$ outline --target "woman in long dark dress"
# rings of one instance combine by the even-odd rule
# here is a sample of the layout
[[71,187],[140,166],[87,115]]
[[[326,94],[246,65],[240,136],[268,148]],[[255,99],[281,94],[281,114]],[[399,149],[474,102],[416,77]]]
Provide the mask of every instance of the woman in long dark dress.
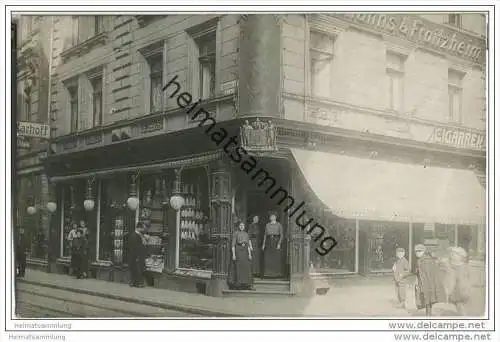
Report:
[[253,248],[248,234],[245,230],[245,224],[241,221],[238,226],[238,230],[233,234],[232,243],[232,257],[234,264],[234,270],[232,284],[235,289],[251,289],[253,284],[252,269],[251,267],[252,253]]
[[436,260],[428,254],[427,248],[423,245],[420,244],[415,246],[415,253],[417,257],[417,270],[416,268],[417,281],[416,294],[417,308],[425,307],[427,317],[432,315],[432,306],[437,303],[442,303],[446,302],[446,295],[444,285],[442,284],[438,266]]
[[264,252],[264,273],[263,271],[265,277],[280,277],[282,273],[281,264],[281,245],[283,238],[283,228],[281,224],[277,220],[277,215],[274,213],[270,213],[270,222],[266,224],[263,240],[262,248]]

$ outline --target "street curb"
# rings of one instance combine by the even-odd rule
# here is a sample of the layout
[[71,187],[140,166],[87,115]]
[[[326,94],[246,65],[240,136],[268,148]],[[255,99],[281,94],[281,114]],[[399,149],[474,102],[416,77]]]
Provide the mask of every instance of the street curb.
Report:
[[160,303],[147,300],[126,297],[89,290],[79,289],[57,285],[21,279],[18,279],[19,282],[43,287],[83,294],[99,297],[122,301],[165,309],[211,317],[245,317],[244,315],[203,309],[191,306],[184,306],[172,304]]

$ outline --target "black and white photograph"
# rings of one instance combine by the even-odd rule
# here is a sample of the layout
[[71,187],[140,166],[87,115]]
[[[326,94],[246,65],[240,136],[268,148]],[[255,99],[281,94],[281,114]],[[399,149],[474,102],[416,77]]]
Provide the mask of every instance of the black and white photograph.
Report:
[[399,340],[488,341],[494,338],[494,147],[494,13],[493,4],[459,6],[443,1],[441,6],[355,6],[355,2],[329,6],[239,5],[141,6],[106,4],[99,5],[5,6],[6,40],[5,203],[5,335],[8,340],[83,341],[113,338],[108,329],[135,339],[125,331],[155,330],[343,330],[340,340],[349,339],[351,330],[385,331],[385,335],[372,335],[376,341]]

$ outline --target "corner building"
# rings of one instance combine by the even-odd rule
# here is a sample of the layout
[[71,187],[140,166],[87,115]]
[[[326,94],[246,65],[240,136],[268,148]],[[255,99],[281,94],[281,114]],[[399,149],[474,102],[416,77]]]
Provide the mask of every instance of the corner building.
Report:
[[[262,230],[270,211],[276,210],[285,232],[273,279],[257,279],[256,286],[299,295],[311,295],[315,278],[355,276],[390,273],[396,247],[404,247],[411,262],[413,245],[424,242],[437,254],[449,246],[463,246],[474,260],[484,260],[486,211],[485,17],[480,14],[342,14],[109,16],[55,17],[53,75],[56,80],[51,105],[58,126],[46,167],[58,201],[57,220],[53,220],[55,267],[62,273],[69,269],[69,252],[66,238],[72,222],[85,221],[90,231],[92,277],[128,283],[127,238],[138,220],[145,220],[149,227],[148,283],[152,286],[214,295],[232,295],[226,283],[231,274],[230,247],[236,221],[259,216]],[[182,89],[217,121],[208,135],[210,121],[200,115],[192,121],[173,94],[176,86],[164,88],[173,77]],[[245,149],[244,159],[257,165],[253,174],[227,155],[223,144],[216,144],[212,133],[223,129]],[[317,252],[330,249],[316,233],[300,226],[294,211],[304,211],[325,229],[322,236],[333,236],[339,243],[324,256]],[[256,261],[255,274],[263,266]]]

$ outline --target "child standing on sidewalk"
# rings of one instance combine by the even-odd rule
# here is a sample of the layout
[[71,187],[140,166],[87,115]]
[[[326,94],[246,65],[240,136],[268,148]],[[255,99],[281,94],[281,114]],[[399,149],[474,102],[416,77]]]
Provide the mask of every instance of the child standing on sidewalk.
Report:
[[392,268],[394,277],[396,293],[399,306],[403,308],[405,307],[406,295],[406,283],[405,279],[409,276],[410,272],[410,266],[408,261],[405,257],[405,252],[404,248],[396,248],[396,256],[397,258]]

